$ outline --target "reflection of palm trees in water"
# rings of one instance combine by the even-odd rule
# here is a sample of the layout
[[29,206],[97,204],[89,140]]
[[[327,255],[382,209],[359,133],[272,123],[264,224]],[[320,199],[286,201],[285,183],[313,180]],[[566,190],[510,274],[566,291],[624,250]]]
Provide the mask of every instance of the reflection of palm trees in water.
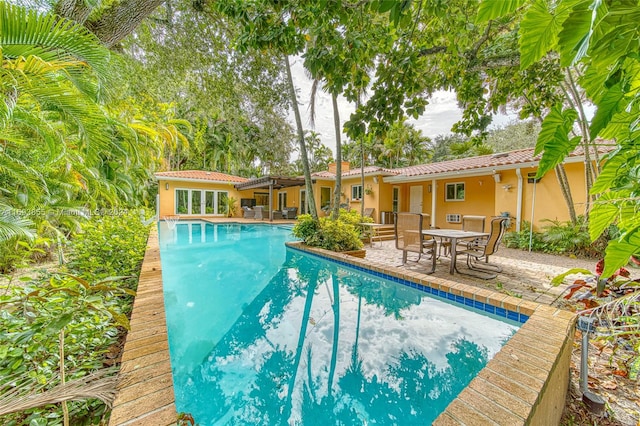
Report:
[[[202,376],[193,378],[206,388],[207,396],[190,395],[202,406],[215,407],[215,418],[238,422],[269,424],[285,424],[291,421],[307,424],[361,424],[365,422],[387,424],[414,420],[427,425],[467,383],[486,362],[487,352],[473,343],[462,339],[454,342],[447,358],[450,365],[440,370],[421,353],[412,348],[410,343],[381,371],[366,371],[358,350],[364,310],[375,300],[388,317],[402,318],[401,309],[419,303],[419,295],[382,288],[386,284],[360,277],[330,264],[319,268],[312,258],[297,259],[305,266],[299,267],[288,261],[250,305],[214,349],[202,369]],[[313,363],[314,353],[310,343],[306,343],[314,298],[319,287],[326,282],[333,315],[332,346],[327,376],[314,375]],[[339,364],[341,307],[340,286],[358,298],[355,335],[347,367],[340,372]],[[295,350],[274,339],[267,338],[282,325],[288,306],[295,306],[295,299],[304,301]],[[242,369],[248,353],[256,348],[262,348],[249,373]],[[236,378],[239,368],[244,387],[230,394],[229,386]],[[304,357],[307,364],[303,378],[297,377]],[[296,393],[300,393],[299,413],[295,413]],[[457,382],[456,377],[464,377],[465,381]]]

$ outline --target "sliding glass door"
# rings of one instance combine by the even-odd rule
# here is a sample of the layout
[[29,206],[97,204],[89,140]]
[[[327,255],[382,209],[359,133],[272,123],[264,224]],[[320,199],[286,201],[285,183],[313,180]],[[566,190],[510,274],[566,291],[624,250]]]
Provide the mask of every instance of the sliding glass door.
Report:
[[176,189],[175,194],[175,214],[186,215],[224,215],[227,213],[228,195],[227,191],[206,190],[194,189]]

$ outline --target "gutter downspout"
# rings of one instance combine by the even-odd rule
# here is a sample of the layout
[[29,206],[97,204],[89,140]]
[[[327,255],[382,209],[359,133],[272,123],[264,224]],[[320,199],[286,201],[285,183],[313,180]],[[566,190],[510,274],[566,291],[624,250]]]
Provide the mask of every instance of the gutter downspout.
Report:
[[437,195],[437,191],[436,182],[437,182],[434,178],[431,182],[431,189],[432,187],[431,194],[431,221],[430,225],[432,229],[436,227],[436,213]]
[[517,197],[516,220],[516,232],[520,232],[521,228],[522,216],[523,194],[523,179],[520,168],[516,168],[516,173],[518,180]]

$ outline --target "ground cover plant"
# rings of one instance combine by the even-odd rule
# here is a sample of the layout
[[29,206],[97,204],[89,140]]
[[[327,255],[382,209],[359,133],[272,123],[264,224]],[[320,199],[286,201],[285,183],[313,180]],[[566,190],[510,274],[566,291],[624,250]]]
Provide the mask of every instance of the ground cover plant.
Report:
[[[104,381],[92,381],[94,395],[113,393],[113,380],[109,380],[109,375],[113,376],[119,352],[119,342],[125,334],[140,267],[144,254],[148,229],[141,221],[138,211],[126,212],[122,210],[118,216],[95,216],[82,226],[83,231],[71,241],[70,262],[51,271],[4,280],[0,288],[0,378],[0,413],[4,413],[18,397],[33,392],[41,394],[66,380],[79,379],[107,368],[109,372]],[[72,425],[99,424],[108,412],[106,405],[98,398],[69,402],[67,414],[59,403],[28,409],[0,416],[0,423],[10,425],[52,425],[63,424],[66,415]]]
[[579,216],[577,222],[568,221],[564,222],[544,219],[540,230],[530,231],[532,225],[527,221],[523,221],[520,231],[507,232],[502,241],[506,247],[539,252],[597,259],[604,257],[607,242],[610,234],[615,233],[615,227],[597,240],[592,242],[588,228],[588,224],[583,216]]

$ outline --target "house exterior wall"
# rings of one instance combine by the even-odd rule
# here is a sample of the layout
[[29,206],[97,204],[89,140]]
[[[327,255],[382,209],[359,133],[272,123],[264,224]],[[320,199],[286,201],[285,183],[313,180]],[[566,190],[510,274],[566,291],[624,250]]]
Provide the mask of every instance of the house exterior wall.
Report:
[[[544,219],[555,220],[562,222],[570,220],[567,206],[560,189],[555,171],[550,171],[537,183],[528,183],[527,179],[529,173],[535,174],[538,169],[534,167],[521,167],[523,194],[521,221],[533,222],[534,228],[538,230],[548,224]],[[508,212],[513,219],[510,230],[515,230],[515,221],[517,209],[518,179],[515,169],[501,172],[502,177],[501,182],[495,184],[495,215],[499,215],[503,212]],[[584,178],[584,163],[567,163],[565,168],[577,215],[584,214],[586,192]],[[504,189],[506,185],[511,185],[511,189]]]
[[[176,189],[222,190],[228,192],[229,196],[235,199],[236,211],[234,217],[242,217],[242,212],[240,205],[240,198],[248,198],[243,194],[250,191],[240,192],[236,190],[233,183],[218,183],[202,181],[202,182],[164,180],[161,178],[158,179],[159,203],[159,218],[166,216],[175,214],[175,199]],[[180,215],[186,217],[195,218],[208,216],[194,215]],[[168,183],[168,189],[165,188]]]
[[361,211],[362,203],[364,203],[364,208],[375,208],[373,218],[375,222],[379,222],[380,216],[380,206],[385,205],[380,202],[388,199],[389,208],[391,204],[391,190],[389,185],[384,185],[383,188],[388,190],[389,193],[381,194],[381,177],[377,177],[378,183],[375,183],[374,176],[365,176],[362,198],[361,200],[356,200],[352,199],[352,187],[362,185],[362,180],[361,176],[355,176],[342,179],[342,192],[348,200],[348,204],[351,210]]

